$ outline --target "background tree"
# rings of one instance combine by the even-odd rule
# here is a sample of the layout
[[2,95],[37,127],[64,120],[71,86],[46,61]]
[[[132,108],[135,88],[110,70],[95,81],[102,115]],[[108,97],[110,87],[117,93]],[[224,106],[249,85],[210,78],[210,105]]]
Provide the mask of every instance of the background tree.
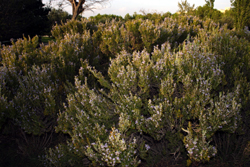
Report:
[[231,4],[233,8],[234,17],[235,21],[235,28],[238,29],[242,29],[246,26],[250,27],[250,1],[248,0],[231,0]]
[[202,6],[200,6],[196,9],[195,14],[197,16],[202,19],[204,19],[208,18],[212,19],[216,22],[219,22],[222,16],[222,14],[219,10],[215,9],[214,8],[214,1],[216,0],[205,0],[206,4]]
[[195,5],[193,4],[191,7],[190,3],[187,2],[187,0],[183,1],[180,2],[182,3],[178,2],[178,5],[179,9],[178,12],[180,12],[181,14],[188,13],[186,14],[191,14],[194,10]]
[[100,15],[102,14],[98,14],[95,16],[91,16],[90,18],[94,20],[96,24],[97,23],[101,23],[100,22],[102,23],[109,22],[114,19],[116,21],[122,20],[124,19],[120,16],[112,14],[108,14]]
[[211,19],[214,13],[214,1],[216,0],[205,0],[206,4],[206,5],[208,8],[208,14]]
[[214,8],[214,4],[215,0],[205,0],[206,4],[212,9]]
[[47,16],[50,9],[45,7],[41,0],[17,0],[19,1],[13,0],[1,0],[0,11],[0,41],[10,40],[12,38],[20,38],[24,36],[29,36],[40,35],[44,34],[47,26],[49,26],[48,24],[48,20]]
[[89,11],[87,10],[94,11],[92,10],[96,9],[96,5],[103,5],[110,0],[58,0],[60,1],[56,0],[50,0],[50,2],[54,1],[58,1],[57,5],[60,7],[64,7],[66,5],[71,5],[72,7],[72,16],[73,14],[72,19],[74,20],[76,19],[78,15],[82,14],[85,11]]
[[71,16],[68,12],[61,10],[63,9],[58,9],[52,8],[48,15],[48,18],[50,22],[50,24],[54,25],[57,24],[65,23],[67,20],[72,18],[72,14]]
[[51,32],[50,32],[53,26],[57,25],[55,24],[62,25],[60,24],[65,23],[72,18],[72,15],[71,15],[67,12],[63,10],[60,8],[58,9],[52,8],[48,15],[49,25],[49,26],[47,31],[49,36],[51,35]]

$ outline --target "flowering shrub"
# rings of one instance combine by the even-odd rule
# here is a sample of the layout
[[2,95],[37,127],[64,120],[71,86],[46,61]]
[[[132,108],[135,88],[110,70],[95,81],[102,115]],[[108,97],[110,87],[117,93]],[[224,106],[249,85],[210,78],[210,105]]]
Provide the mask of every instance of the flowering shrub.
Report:
[[63,25],[58,25],[54,27],[52,31],[52,35],[57,39],[63,39],[64,35],[69,34],[75,34],[77,33],[84,34],[84,31],[90,30],[92,36],[95,41],[94,43],[95,49],[100,48],[105,57],[112,57],[117,54],[124,49],[125,50],[131,53],[135,51],[142,51],[145,47],[148,52],[152,52],[155,45],[161,45],[167,41],[171,43],[172,47],[176,47],[186,39],[188,35],[195,36],[198,32],[203,26],[210,28],[214,26],[214,24],[211,20],[206,22],[202,21],[195,17],[189,16],[182,16],[179,18],[166,17],[164,21],[159,21],[155,22],[152,20],[143,20],[139,18],[133,20],[129,20],[125,22],[120,20],[116,21],[115,19],[108,21],[104,24],[100,23],[94,26],[92,19],[79,21],[71,21]]
[[[147,141],[139,143],[135,141],[141,136],[150,136],[154,141],[158,141],[164,138],[175,138],[175,140],[183,141],[191,160],[198,161],[205,161],[216,155],[216,148],[209,144],[214,133],[219,130],[234,132],[240,119],[239,88],[235,87],[232,92],[222,92],[218,95],[215,91],[224,81],[224,74],[216,60],[216,56],[198,44],[198,40],[193,42],[189,42],[177,53],[171,52],[169,44],[162,45],[161,50],[156,47],[151,55],[145,51],[139,52],[134,52],[132,55],[124,51],[119,54],[115,59],[111,60],[111,64],[108,71],[110,81],[106,80],[102,75],[90,66],[88,68],[98,80],[104,89],[90,89],[86,81],[84,85],[76,76],[75,82],[76,90],[75,94],[69,94],[67,100],[69,105],[65,105],[65,111],[59,114],[57,130],[69,134],[71,138],[69,143],[77,153],[78,156],[86,156],[95,164],[113,166],[120,163],[125,165],[126,161],[120,161],[124,155],[128,155],[135,160],[130,162],[132,167],[140,161],[137,159],[144,151],[140,149],[137,153],[135,148],[140,148],[142,143]],[[176,138],[176,133],[180,134],[185,133],[185,137]],[[134,137],[135,139],[133,145],[129,146]]]
[[[1,101],[2,105],[1,110],[2,118],[8,118],[13,119],[13,122],[21,127],[25,132],[35,134],[42,134],[45,132],[50,131],[53,126],[54,126],[55,120],[54,118],[57,111],[56,110],[55,98],[56,92],[56,84],[51,81],[50,75],[47,71],[48,69],[44,67],[41,70],[39,67],[33,66],[31,71],[28,72],[28,75],[24,76],[18,76],[18,73],[15,71],[6,75],[4,79],[2,80],[1,93],[3,92],[5,94],[1,94]],[[11,85],[12,87],[11,80],[12,78],[16,80],[15,84],[16,88],[11,90]],[[9,95],[10,91],[11,91],[12,95]]]
[[38,36],[36,36],[32,39],[23,38],[25,39],[23,40],[20,39],[15,42],[16,43],[12,42],[13,45],[9,46],[3,46],[3,48],[1,48],[1,65],[9,69],[16,69],[18,73],[20,72],[24,74],[27,74],[27,71],[29,71],[32,65],[36,64],[39,65],[40,63],[40,59],[38,55],[36,47],[38,46]]
[[90,33],[89,31],[85,31],[83,34],[79,34],[79,33],[71,35],[72,34],[66,34],[63,39],[51,43],[47,46],[44,47],[48,50],[48,55],[47,53],[48,60],[52,65],[61,81],[65,82],[67,80],[73,82],[74,78],[74,75],[76,75],[80,67],[83,60],[88,59],[91,63],[94,61],[98,62],[98,59],[94,60],[95,56],[94,54],[94,50],[92,46],[92,42],[91,38]]
[[57,84],[53,80],[51,76],[52,72],[49,66],[44,66],[40,67],[34,64],[40,64],[39,60],[41,60],[37,51],[36,48],[38,44],[38,37],[34,37],[32,40],[30,39],[19,40],[11,46],[2,47],[1,54],[2,59],[1,64],[1,80],[0,78],[1,85],[1,102],[3,106],[1,113],[4,116],[1,118],[6,118],[11,119],[14,124],[18,125],[27,133],[31,133],[37,135],[51,130],[54,125],[55,121],[56,109],[55,100],[56,90]]
[[183,16],[179,18],[177,18],[167,17],[163,22],[158,25],[158,29],[160,29],[160,37],[157,42],[160,45],[167,41],[169,41],[172,47],[176,47],[186,39],[188,35],[193,36],[195,36],[199,31],[202,26],[202,21],[195,17],[187,16]]
[[117,22],[114,20],[113,20],[109,22],[106,22],[106,24],[102,26],[100,24],[99,29],[99,30],[101,33],[101,39],[100,46],[101,50],[104,54],[112,56],[112,57],[121,51],[123,46],[124,35],[121,33],[124,31],[124,27],[121,27],[121,21]]
[[51,80],[50,69],[45,67],[40,68],[40,67],[33,66],[31,71],[28,72],[28,75],[24,76],[18,77],[19,87],[15,96],[12,101],[10,101],[15,111],[16,115],[14,118],[16,124],[20,126],[25,132],[35,134],[35,135],[50,131],[53,126],[54,126],[55,122],[55,117],[58,109],[55,102],[55,97],[57,89],[57,85]]
[[110,133],[108,143],[103,144],[98,138],[97,143],[92,143],[93,148],[86,146],[86,154],[89,158],[91,160],[94,162],[101,162],[100,165],[116,166],[114,165],[119,164],[123,166],[137,166],[140,162],[141,161],[137,161],[135,156],[136,152],[135,148],[136,146],[136,142],[135,138],[134,141],[129,143],[130,144],[126,144],[124,139],[121,139],[121,135],[117,129],[112,128],[112,130]]
[[90,18],[79,21],[71,21],[62,25],[55,26],[52,33],[56,40],[45,45],[38,45],[38,38],[19,40],[11,46],[0,46],[0,127],[4,128],[7,120],[26,134],[41,135],[54,131],[65,133],[68,137],[66,143],[58,143],[56,147],[47,149],[46,155],[42,156],[46,166],[137,166],[141,163],[148,163],[159,154],[158,148],[160,143],[165,143],[165,155],[180,155],[184,157],[186,153],[190,161],[201,163],[209,160],[220,152],[214,139],[218,139],[215,134],[220,133],[248,132],[250,111],[249,106],[250,97],[249,72],[249,31],[246,29],[239,32],[220,27],[210,20],[202,21],[195,17],[185,16],[149,20],[137,19],[125,21],[112,20],[96,24]]
[[97,30],[97,26],[95,25],[94,20],[90,19],[89,20],[83,19],[81,21],[77,20],[71,20],[66,23],[65,22],[62,26],[58,25],[54,26],[51,32],[53,37],[57,40],[63,39],[65,35],[70,33],[72,35],[78,33],[83,34],[86,30],[92,32]]
[[[231,32],[228,30],[224,28],[218,29],[219,28],[215,29],[210,33],[209,38],[207,36],[207,32],[205,31],[200,31],[199,33],[202,44],[207,45],[209,46],[214,53],[219,55],[221,55],[216,58],[220,62],[224,62],[222,66],[222,70],[226,73],[227,78],[228,85],[229,83],[231,88],[235,80],[240,80],[240,75],[247,76],[248,79],[249,77],[249,66],[250,68],[249,41],[246,39],[242,38],[238,38],[235,32]],[[242,74],[237,74],[233,75],[234,71],[238,68]],[[248,31],[245,31],[245,36],[247,37],[249,33]],[[240,43],[241,45],[238,44]]]
[[141,35],[142,41],[144,45],[148,52],[152,51],[153,50],[153,46],[154,46],[157,40],[160,36],[160,31],[157,27],[153,25],[152,21],[147,20],[145,21],[140,25],[139,30]]

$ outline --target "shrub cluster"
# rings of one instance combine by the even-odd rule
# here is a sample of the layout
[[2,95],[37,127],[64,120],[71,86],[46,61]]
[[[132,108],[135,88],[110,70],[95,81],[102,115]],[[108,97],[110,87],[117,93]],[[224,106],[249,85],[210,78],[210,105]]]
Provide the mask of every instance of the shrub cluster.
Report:
[[[37,136],[43,136],[50,132],[64,133],[66,141],[57,143],[55,147],[50,145],[45,145],[46,152],[40,154],[45,166],[111,166],[137,166],[141,164],[153,165],[159,161],[161,156],[168,157],[172,164],[182,157],[189,163],[203,163],[220,154],[222,148],[219,147],[217,134],[225,133],[243,136],[242,149],[238,151],[239,158],[247,154],[249,137],[250,95],[249,81],[250,55],[249,30],[235,31],[220,27],[209,19],[202,21],[195,17],[189,16],[181,16],[177,18],[168,17],[160,21],[138,19],[122,20],[114,20],[97,23],[92,18],[79,21],[70,21],[62,25],[57,25],[53,28],[52,33],[56,40],[48,43],[48,45],[38,44],[38,38],[19,40],[10,46],[0,46],[0,128],[5,129],[17,126],[24,136],[30,134]],[[237,143],[236,137],[231,143]]]

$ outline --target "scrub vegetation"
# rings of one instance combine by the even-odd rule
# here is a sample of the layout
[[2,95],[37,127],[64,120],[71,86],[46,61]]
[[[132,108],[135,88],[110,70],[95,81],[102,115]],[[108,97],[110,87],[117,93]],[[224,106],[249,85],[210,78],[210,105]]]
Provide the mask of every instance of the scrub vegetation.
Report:
[[71,20],[54,26],[51,32],[53,39],[46,44],[39,43],[39,37],[19,39],[8,46],[0,45],[0,107],[1,151],[1,159],[0,164],[11,166],[116,166],[241,166],[249,165],[250,143],[250,32],[247,27],[243,29],[229,29],[226,24],[220,24],[209,18],[201,18],[190,15],[153,14],[137,15],[133,16],[127,16],[123,19],[112,15],[112,19],[106,19],[107,15],[78,20]]

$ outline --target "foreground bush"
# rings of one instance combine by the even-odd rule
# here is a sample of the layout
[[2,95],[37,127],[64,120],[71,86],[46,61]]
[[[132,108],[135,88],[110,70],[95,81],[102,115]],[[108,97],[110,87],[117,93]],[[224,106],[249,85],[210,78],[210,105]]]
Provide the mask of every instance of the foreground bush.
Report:
[[[238,126],[240,119],[239,110],[240,112],[239,85],[236,85],[231,92],[216,92],[219,85],[223,84],[225,76],[216,60],[216,56],[194,41],[185,45],[179,52],[175,53],[171,52],[168,44],[162,45],[161,50],[156,47],[151,55],[145,51],[139,52],[134,52],[132,55],[124,51],[112,60],[108,72],[110,81],[105,79],[102,75],[91,67],[88,68],[98,80],[103,88],[99,89],[98,88],[90,89],[86,82],[82,83],[77,76],[75,82],[76,92],[68,95],[67,99],[68,103],[65,106],[65,111],[60,113],[56,130],[69,134],[71,138],[68,142],[69,149],[82,158],[87,157],[95,165],[114,166],[117,164],[135,166],[140,162],[147,157],[146,152],[154,149],[153,142],[164,140],[168,141],[169,146],[168,151],[173,150],[180,150],[180,147],[185,147],[189,157],[192,161],[204,162],[215,156],[217,151],[215,147],[210,144],[212,137],[216,131],[221,131],[234,132]],[[57,165],[68,163],[59,160],[63,159],[64,153],[57,150],[50,150],[47,156],[51,164]],[[54,157],[58,157],[59,154],[60,158],[55,161]],[[175,144],[170,142],[176,140]],[[69,164],[72,159],[68,159]]]
[[27,157],[40,155],[46,166],[132,166],[145,165],[152,166],[164,159],[168,162],[174,164],[187,160],[188,165],[195,165],[212,160],[222,159],[221,163],[242,163],[249,153],[250,101],[249,68],[250,68],[249,33],[247,29],[239,31],[229,30],[219,27],[210,20],[201,21],[194,17],[185,16],[177,18],[167,18],[163,21],[144,20],[139,19],[124,21],[118,21],[112,20],[105,23],[94,24],[92,20],[72,21],[60,26],[55,26],[52,33],[56,39],[46,45],[38,43],[38,38],[19,40],[11,46],[0,46],[0,115],[1,137],[14,141],[11,148],[16,148],[16,152]]

